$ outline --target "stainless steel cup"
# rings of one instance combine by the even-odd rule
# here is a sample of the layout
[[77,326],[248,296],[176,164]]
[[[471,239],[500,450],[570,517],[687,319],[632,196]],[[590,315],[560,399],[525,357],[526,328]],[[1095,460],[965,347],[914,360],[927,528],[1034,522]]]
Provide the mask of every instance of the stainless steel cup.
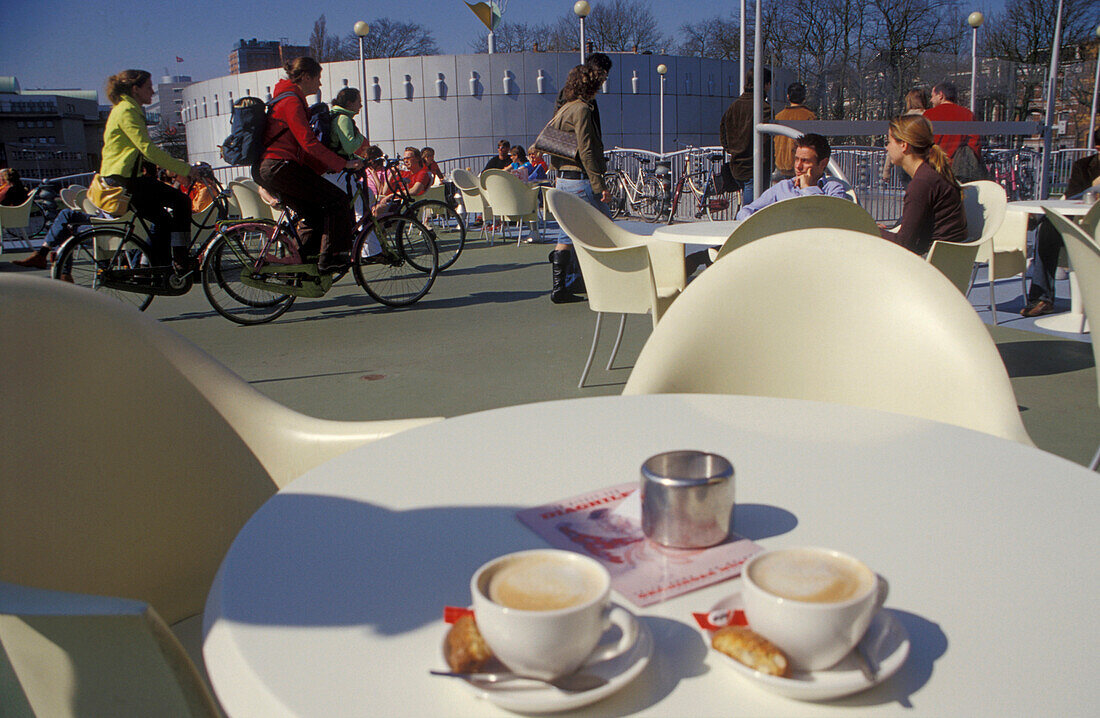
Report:
[[642,529],[647,538],[672,548],[703,548],[717,544],[726,539],[729,533],[735,498],[734,471],[730,462],[722,456],[695,450],[682,450],[662,453],[646,459],[641,468]]

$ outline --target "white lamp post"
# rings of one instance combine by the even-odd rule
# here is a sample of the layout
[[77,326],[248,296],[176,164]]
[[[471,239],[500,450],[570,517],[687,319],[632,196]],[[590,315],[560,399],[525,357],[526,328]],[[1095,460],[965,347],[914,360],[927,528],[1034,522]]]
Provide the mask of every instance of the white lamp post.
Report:
[[585,18],[591,11],[591,5],[585,0],[578,0],[573,7],[574,14],[579,18],[580,26],[580,56],[581,64],[584,64],[586,59],[585,54],[585,32],[584,28]]
[[363,128],[363,135],[369,140],[369,131],[367,117],[367,109],[365,80],[366,74],[365,69],[364,48],[363,43],[364,37],[369,34],[369,25],[364,21],[358,21],[353,25],[353,30],[358,39],[359,47],[359,88],[361,99],[361,124]]
[[664,138],[665,134],[664,121],[665,114],[664,111],[664,93],[667,70],[667,66],[662,63],[657,66],[656,71],[660,76],[659,113],[660,111],[659,128],[659,139],[660,153],[663,159],[664,153]]
[[1048,81],[1045,123],[1046,127],[1041,164],[1041,172],[1039,180],[1038,199],[1046,199],[1049,195],[1050,165],[1053,137],[1055,104],[1056,99],[1057,70],[1059,62],[1062,25],[1063,0],[1058,0],[1056,15],[1056,20],[1052,45],[1049,76]]
[[970,95],[971,99],[970,108],[972,113],[976,114],[976,100],[977,52],[976,44],[978,28],[984,23],[984,17],[982,13],[977,11],[971,13],[968,17],[967,21],[969,25],[973,30],[972,35],[972,66]]
[[746,0],[740,0],[740,18],[739,41],[739,88],[738,93],[743,94],[745,90],[746,62]]
[[[1094,89],[1092,101],[1088,134],[1085,142],[1085,146],[1090,148],[1094,146],[1093,138],[1096,126],[1096,118],[1098,107],[1098,95],[1100,95],[1100,46],[1098,46],[1097,57],[1097,62],[1094,80]],[[1095,32],[1098,37],[1100,37],[1100,25],[1098,25]]]

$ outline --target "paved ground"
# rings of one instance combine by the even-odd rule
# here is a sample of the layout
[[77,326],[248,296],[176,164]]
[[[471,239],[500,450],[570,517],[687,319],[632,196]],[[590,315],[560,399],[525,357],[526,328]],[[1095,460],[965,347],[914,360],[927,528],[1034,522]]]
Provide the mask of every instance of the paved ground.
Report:
[[[184,297],[155,299],[147,312],[212,354],[264,393],[302,412],[327,418],[372,419],[435,415],[449,416],[520,403],[621,392],[633,362],[650,331],[649,317],[630,316],[618,362],[610,371],[604,369],[618,322],[605,321],[604,339],[586,389],[576,388],[596,317],[585,304],[554,305],[549,302],[550,269],[547,261],[548,245],[486,244],[477,238],[452,268],[440,276],[430,295],[410,309],[395,311],[378,306],[347,277],[322,300],[302,299],[276,323],[254,327],[237,327],[213,312],[199,287]],[[989,327],[1009,370],[1027,429],[1040,447],[1080,463],[1087,463],[1100,440],[1100,413],[1089,335],[1070,337],[1024,331],[1033,325],[1012,312],[1019,302],[1019,281],[998,283],[1004,327]],[[502,424],[497,439],[518,441],[563,440],[569,428],[548,426],[543,437],[516,437]],[[26,254],[3,254],[0,272],[23,271],[6,261]],[[972,300],[980,307],[985,288],[980,280]]]

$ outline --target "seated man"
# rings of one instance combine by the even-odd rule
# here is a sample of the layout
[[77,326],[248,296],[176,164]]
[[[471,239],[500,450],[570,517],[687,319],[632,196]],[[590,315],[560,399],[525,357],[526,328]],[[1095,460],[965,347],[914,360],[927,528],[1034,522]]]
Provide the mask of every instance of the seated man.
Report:
[[491,158],[486,164],[483,171],[490,169],[499,169],[503,170],[508,168],[511,164],[512,160],[509,154],[511,146],[509,141],[505,139],[501,139],[498,143],[498,152],[497,156]]
[[848,198],[845,185],[840,181],[824,178],[824,172],[831,154],[831,149],[828,142],[823,136],[811,133],[795,140],[794,168],[795,176],[791,179],[785,179],[775,184],[754,201],[740,209],[736,216],[739,221],[745,219],[757,211],[773,203],[802,196],[817,195],[826,195],[843,198]]

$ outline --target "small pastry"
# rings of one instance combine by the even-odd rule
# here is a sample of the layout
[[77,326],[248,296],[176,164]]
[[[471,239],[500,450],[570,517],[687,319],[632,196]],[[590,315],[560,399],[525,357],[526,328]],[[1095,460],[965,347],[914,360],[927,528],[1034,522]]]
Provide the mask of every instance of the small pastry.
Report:
[[764,674],[785,677],[789,674],[789,661],[783,652],[769,641],[745,626],[726,626],[713,633],[712,644],[713,648],[751,668]]
[[480,671],[494,656],[479,631],[472,615],[464,615],[455,621],[447,635],[445,643],[445,658],[452,671],[460,673],[471,673]]

